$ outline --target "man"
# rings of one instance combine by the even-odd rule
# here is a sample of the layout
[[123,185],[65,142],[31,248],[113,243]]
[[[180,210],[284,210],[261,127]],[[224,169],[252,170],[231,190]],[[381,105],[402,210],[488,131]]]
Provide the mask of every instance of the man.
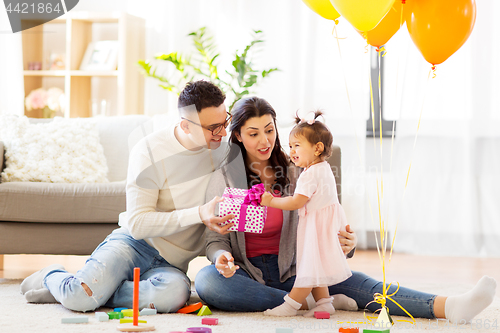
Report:
[[91,311],[101,306],[132,308],[133,282],[133,267],[141,267],[141,280],[139,286],[140,308],[155,308],[160,312],[175,312],[189,300],[191,283],[186,274],[189,261],[200,254],[205,245],[204,238],[206,227],[225,235],[231,223],[221,228],[220,224],[235,216],[230,215],[220,219],[214,215],[215,206],[221,199],[217,197],[205,204],[205,194],[211,174],[224,154],[214,152],[220,146],[222,137],[227,135],[226,128],[230,120],[224,104],[225,96],[219,88],[207,81],[198,81],[186,85],[179,97],[178,104],[181,121],[167,128],[148,135],[137,143],[130,153],[126,190],[127,210],[118,217],[121,228],[115,230],[97,248],[80,271],[75,275],[66,272],[61,265],[52,265],[37,272],[25,279],[21,285],[21,291],[29,302],[41,303],[50,302],[59,302],[67,308],[76,311]]

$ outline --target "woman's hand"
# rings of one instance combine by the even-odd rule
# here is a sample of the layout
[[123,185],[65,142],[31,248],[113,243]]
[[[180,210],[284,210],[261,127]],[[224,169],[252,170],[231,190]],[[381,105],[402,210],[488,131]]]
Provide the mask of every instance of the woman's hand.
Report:
[[340,231],[339,234],[339,241],[341,245],[344,254],[347,255],[352,249],[356,247],[357,243],[357,236],[355,232],[351,229],[350,225],[346,225],[346,231]]
[[221,274],[225,277],[228,278],[232,277],[235,273],[235,271],[240,268],[239,267],[238,265],[234,266],[234,259],[230,253],[226,251],[227,252],[224,252],[216,259],[215,266],[220,274]]
[[261,199],[261,203],[259,203],[263,206],[269,206],[273,198],[274,198],[272,194],[268,192],[264,192],[266,193],[263,193]]

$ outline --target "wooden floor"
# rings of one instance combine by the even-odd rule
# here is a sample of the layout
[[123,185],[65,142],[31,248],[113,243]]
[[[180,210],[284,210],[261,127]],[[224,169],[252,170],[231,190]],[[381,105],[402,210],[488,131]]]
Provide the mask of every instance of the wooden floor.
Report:
[[[500,258],[475,258],[415,256],[406,254],[394,253],[390,264],[387,264],[386,276],[392,281],[398,281],[403,284],[418,283],[439,283],[474,284],[484,275],[494,277],[500,284]],[[83,266],[87,257],[75,256],[22,255],[5,255],[4,270],[0,272],[0,278],[21,279],[46,266],[55,263],[62,264],[69,272],[75,272]],[[377,279],[382,279],[382,270],[377,251],[358,251],[353,258],[348,261],[351,269],[363,272]],[[195,259],[190,265],[188,275],[192,280],[200,269],[210,263],[203,257]],[[500,296],[500,286],[497,290],[497,296]]]

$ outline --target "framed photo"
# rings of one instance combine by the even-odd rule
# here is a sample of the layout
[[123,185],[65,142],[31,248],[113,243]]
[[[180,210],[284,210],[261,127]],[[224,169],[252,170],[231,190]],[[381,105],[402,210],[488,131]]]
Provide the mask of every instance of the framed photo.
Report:
[[118,41],[97,41],[89,44],[86,51],[80,66],[80,70],[93,71],[110,71],[115,70],[117,66],[118,54]]

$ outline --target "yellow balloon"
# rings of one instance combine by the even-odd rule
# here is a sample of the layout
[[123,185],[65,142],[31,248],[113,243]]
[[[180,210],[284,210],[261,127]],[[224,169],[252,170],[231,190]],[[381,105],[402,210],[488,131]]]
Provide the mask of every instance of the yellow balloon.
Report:
[[331,20],[334,20],[340,17],[340,15],[330,2],[330,0],[302,0],[308,7],[316,13],[323,17],[323,18]]
[[359,31],[366,32],[374,29],[385,16],[394,4],[395,0],[330,0],[331,3],[337,11]]

